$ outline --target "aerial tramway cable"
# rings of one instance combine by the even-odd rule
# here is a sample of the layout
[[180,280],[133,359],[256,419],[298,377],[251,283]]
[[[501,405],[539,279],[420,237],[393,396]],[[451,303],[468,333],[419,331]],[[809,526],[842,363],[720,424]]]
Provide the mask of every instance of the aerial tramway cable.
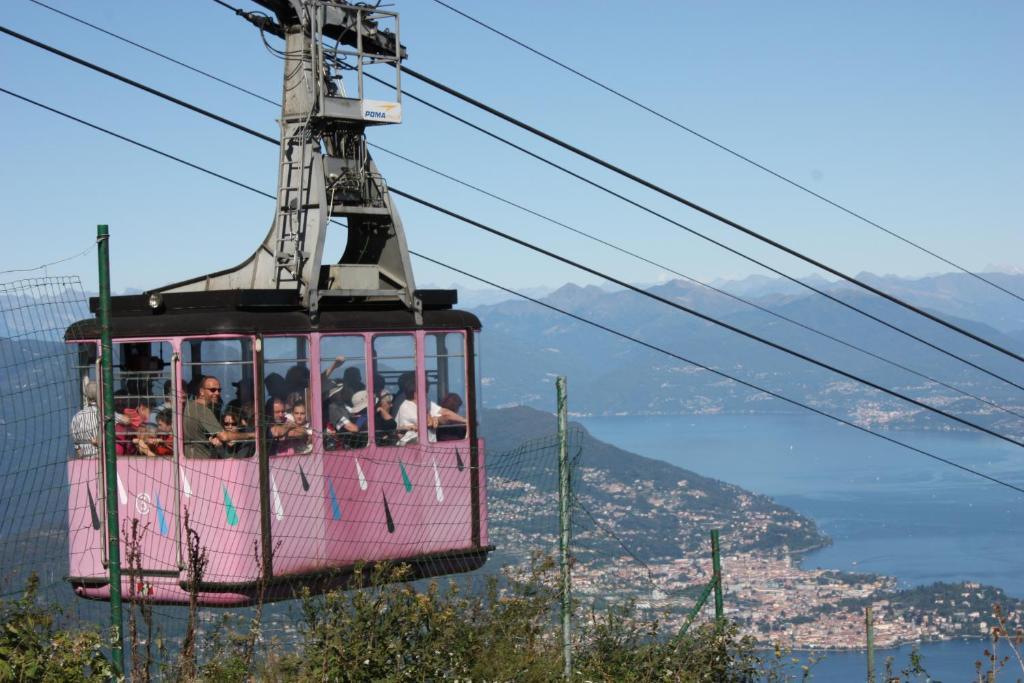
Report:
[[831,199],[714,139],[590,76],[463,11],[441,0],[432,0],[442,6],[472,22],[621,99],[725,152],[730,155],[806,193],[868,225],[873,227],[938,260],[1024,303],[1024,297],[977,273],[971,271],[948,258],[868,218],[862,214]]
[[[796,285],[802,287],[863,316],[896,332],[1007,384],[1024,391],[1024,386],[906,330],[806,282],[765,263],[647,206],[521,146],[409,92],[403,89],[403,96],[421,103],[479,132],[503,143],[543,163],[559,170],[583,182],[693,235],[782,277]],[[365,74],[376,80],[374,76]]]
[[[442,108],[405,91],[404,95],[427,106],[507,145],[638,208],[759,266],[859,314],[981,372],[1023,391],[1024,385],[1019,384],[880,318],[860,308],[737,250],[617,192],[553,162]],[[0,31],[45,50],[149,93],[274,144],[280,144],[277,139],[246,127],[160,91],[108,70],[41,42],[0,26]],[[393,86],[367,73],[369,77],[393,88]]]
[[[946,412],[862,378],[779,344],[654,294],[567,258],[560,256],[512,236],[421,199],[404,193],[392,187],[393,192],[482,229],[585,271],[700,318],[826,369],[915,405],[1019,446],[1024,445],[1014,439],[960,417]],[[0,30],[47,50],[139,88],[209,117],[260,138],[277,144],[276,140],[212,113],[97,66],[0,26]],[[1004,379],[1018,388],[1024,388]]]
[[[955,415],[951,414],[873,382],[862,378],[760,336],[736,327],[683,305],[676,303],[577,262],[554,253],[439,206],[391,187],[392,192],[474,226],[597,276],[690,314],[803,360],[925,409],[1013,444],[1024,447],[1022,443],[1014,439]],[[96,70],[160,96],[168,100],[260,138],[271,141],[277,144],[276,140],[212,113],[146,86],[93,65]],[[31,44],[41,46],[49,51],[70,58],[77,63],[89,63],[33,40],[27,39]],[[0,31],[22,38],[19,34],[0,26]]]
[[[405,156],[376,144],[368,143],[369,146],[509,205],[643,262],[672,273],[691,282],[842,345],[928,381],[1006,413],[1023,418],[1022,414],[967,391],[810,326],[744,298],[687,275],[671,267],[654,261],[634,252],[559,221]],[[28,0],[35,4],[182,67],[276,106],[280,106],[279,102],[263,96],[113,32],[45,4],[37,0]],[[115,133],[96,127],[104,132],[120,137]],[[150,147],[144,147],[159,154],[165,154]],[[237,182],[228,178],[213,174],[230,182]],[[97,127],[83,121],[78,121],[85,125]],[[33,103],[48,109],[45,104]],[[139,144],[127,138],[132,144]]]
[[1022,418],[1023,414],[909,367],[835,336],[770,309],[755,302],[717,287],[650,259],[621,246],[598,237],[522,205],[400,154],[372,143],[367,143],[371,147],[513,207],[633,258],[673,274],[690,282],[746,305],[778,319],[786,322],[909,373],[1003,412]]
[[781,394],[769,389],[693,360],[615,329],[468,272],[416,252],[410,252],[418,257],[543,307],[636,344],[686,363],[721,377],[845,425],[979,477],[1024,494],[1024,488],[997,478],[873,430]]
[[742,336],[827,370],[911,404],[1017,446],[1024,448],[1024,443],[993,430],[937,408],[805,354],[718,319],[712,316],[649,291],[579,262],[546,249],[423,199],[400,190],[392,185],[388,191],[501,238],[624,288]]
[[801,252],[684,197],[534,127],[410,68],[403,65],[402,72],[478,108],[560,147],[728,226],[863,289],[1016,360],[1024,362],[1024,356],[1017,353],[931,313],[900,298],[862,281]]
[[278,103],[253,91],[231,82],[153,49],[66,12],[51,6],[38,0],[28,0],[36,5],[116,39],[189,70],[236,90],[273,105],[279,106]]
[[[593,327],[707,371],[711,373],[822,416],[907,449],[970,474],[1024,494],[1024,488],[924,450],[804,403],[685,357],[658,346],[542,301],[414,251],[409,251],[413,255],[507,292]],[[254,188],[193,163],[74,116],[8,90],[0,88],[4,93],[111,136],[223,180],[273,200],[275,195]]]
[[258,132],[241,124],[213,113],[209,111],[151,87],[63,51],[0,25],[0,31],[15,38],[97,72],[161,98],[241,131],[279,145],[278,139]]

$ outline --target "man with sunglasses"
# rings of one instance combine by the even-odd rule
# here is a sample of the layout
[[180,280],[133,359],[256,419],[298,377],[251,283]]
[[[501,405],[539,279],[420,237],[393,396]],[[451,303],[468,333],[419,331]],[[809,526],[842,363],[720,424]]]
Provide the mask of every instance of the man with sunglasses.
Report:
[[229,432],[224,430],[214,411],[214,407],[220,402],[221,387],[218,378],[211,376],[203,376],[199,384],[197,397],[186,404],[183,415],[183,432],[185,448],[185,456],[189,458],[206,459],[223,457],[223,446],[244,437],[238,432]]

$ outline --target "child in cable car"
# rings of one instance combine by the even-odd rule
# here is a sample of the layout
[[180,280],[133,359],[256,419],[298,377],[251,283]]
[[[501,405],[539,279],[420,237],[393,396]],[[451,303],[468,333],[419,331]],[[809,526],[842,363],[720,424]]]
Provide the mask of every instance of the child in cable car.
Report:
[[368,420],[368,394],[364,389],[354,393],[348,415],[341,418],[338,424],[338,429],[341,434],[341,442],[344,448],[361,448],[366,446],[367,442]]

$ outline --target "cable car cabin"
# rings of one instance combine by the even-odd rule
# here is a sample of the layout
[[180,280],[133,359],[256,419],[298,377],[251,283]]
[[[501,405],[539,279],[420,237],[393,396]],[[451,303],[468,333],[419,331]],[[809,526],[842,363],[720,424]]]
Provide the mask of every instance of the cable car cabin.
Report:
[[[166,603],[188,603],[192,589],[206,605],[242,605],[258,600],[291,597],[300,585],[318,589],[342,584],[359,562],[405,562],[421,577],[481,567],[488,551],[483,450],[476,428],[475,316],[454,310],[455,292],[416,289],[402,221],[366,143],[367,128],[401,122],[401,62],[405,57],[395,12],[336,0],[254,0],[275,15],[259,15],[260,32],[284,39],[277,192],[272,226],[250,257],[236,266],[164,286],[144,295],[112,298],[113,406],[89,405],[90,396],[98,397],[98,321],[84,320],[69,327],[65,339],[78,347],[84,404],[70,426],[77,456],[68,463],[70,580],[79,596],[109,598],[104,458],[96,414],[116,417],[116,474],[124,597]],[[394,100],[367,99],[374,89],[362,79],[365,70],[384,69],[394,80]],[[344,225],[345,247],[338,259],[325,260],[328,230]],[[206,552],[201,576],[193,569],[196,544]]]
[[[207,565],[196,587],[201,605],[245,605],[259,599],[291,598],[300,585],[319,590],[344,582],[359,562],[387,561],[409,563],[418,577],[480,568],[488,554],[483,445],[477,437],[475,352],[479,321],[471,314],[451,309],[455,292],[421,290],[422,324],[407,309],[323,310],[313,320],[289,292],[258,290],[165,294],[156,313],[145,296],[113,297],[112,320],[118,509],[121,522],[122,593],[125,598],[177,604],[189,602],[189,529],[205,550]],[[76,416],[72,429],[76,453],[68,465],[70,581],[79,596],[109,599],[102,430],[89,432],[87,422]],[[91,318],[71,325],[65,340],[76,346],[85,409],[98,388],[98,323]],[[132,520],[139,520],[137,582],[129,586],[132,549],[126,540]]]

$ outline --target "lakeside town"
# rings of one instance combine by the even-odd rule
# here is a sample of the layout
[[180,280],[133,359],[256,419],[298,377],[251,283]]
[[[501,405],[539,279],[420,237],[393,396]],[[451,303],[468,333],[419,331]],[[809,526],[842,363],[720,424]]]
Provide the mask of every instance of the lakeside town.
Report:
[[[712,575],[708,528],[723,528],[722,566],[725,614],[759,642],[799,649],[858,649],[866,646],[865,608],[870,605],[874,613],[874,640],[878,647],[987,635],[995,623],[993,608],[997,604],[1011,633],[1024,621],[1024,604],[993,587],[970,582],[905,588],[893,577],[800,567],[800,556],[830,542],[809,520],[786,508],[765,504],[765,497],[731,489],[733,505],[712,509],[696,505],[720,494],[689,482],[620,481],[612,471],[596,468],[579,468],[581,513],[575,515],[573,545],[573,592],[578,600],[598,606],[631,603],[639,612],[656,617],[669,632],[680,629]],[[490,527],[506,561],[542,548],[555,553],[557,497],[552,488],[525,481],[494,478]],[[649,547],[651,534],[675,545],[675,554],[664,553],[665,543],[657,546],[661,556],[640,557],[635,549]],[[784,531],[801,533],[798,547],[777,543]],[[713,608],[707,604],[698,619],[709,619]],[[682,495],[668,495],[666,485]]]

